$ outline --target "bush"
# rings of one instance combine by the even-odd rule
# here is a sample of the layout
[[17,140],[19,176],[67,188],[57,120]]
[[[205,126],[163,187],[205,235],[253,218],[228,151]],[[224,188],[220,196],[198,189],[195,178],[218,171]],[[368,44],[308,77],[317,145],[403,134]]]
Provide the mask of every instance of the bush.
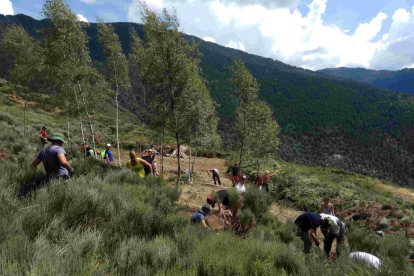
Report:
[[266,192],[256,188],[257,187],[249,187],[243,195],[243,203],[244,207],[250,209],[256,219],[256,220],[260,220],[264,214],[268,211],[268,209],[273,201],[271,196],[267,193]]

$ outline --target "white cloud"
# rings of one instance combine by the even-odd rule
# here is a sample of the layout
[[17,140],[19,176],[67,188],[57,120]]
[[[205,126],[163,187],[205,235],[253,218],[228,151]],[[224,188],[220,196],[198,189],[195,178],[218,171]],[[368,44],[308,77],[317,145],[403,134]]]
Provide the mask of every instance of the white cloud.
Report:
[[204,37],[203,40],[206,41],[216,43],[216,40],[214,38],[210,37]]
[[244,45],[240,42],[238,42],[230,41],[229,43],[224,46],[229,47],[231,48],[240,50],[245,51],[245,49]]
[[80,1],[85,3],[88,4],[92,4],[96,2],[96,0],[80,0]]
[[[278,1],[264,0],[249,1],[245,0],[150,0],[147,4],[158,11],[164,7],[171,12],[175,7],[183,31],[188,34],[203,37],[207,41],[212,41],[213,36],[216,43],[255,54],[279,60],[292,65],[314,70],[330,67],[348,66],[357,67],[365,67],[375,69],[399,69],[403,66],[409,66],[414,63],[414,7],[411,13],[403,9],[397,10],[393,15],[380,12],[374,17],[360,23],[355,30],[343,29],[337,26],[324,22],[325,12],[331,0],[313,0],[308,3],[309,12],[303,15],[296,8],[300,0],[282,0]],[[129,20],[135,22],[141,22],[140,10],[136,0],[130,3],[128,15]],[[392,25],[383,25],[388,19]],[[383,26],[391,26],[386,31]]]
[[7,15],[14,15],[14,12],[11,1],[7,0],[0,0],[0,14]]
[[79,21],[85,22],[89,22],[88,19],[81,14],[77,14],[76,16]]

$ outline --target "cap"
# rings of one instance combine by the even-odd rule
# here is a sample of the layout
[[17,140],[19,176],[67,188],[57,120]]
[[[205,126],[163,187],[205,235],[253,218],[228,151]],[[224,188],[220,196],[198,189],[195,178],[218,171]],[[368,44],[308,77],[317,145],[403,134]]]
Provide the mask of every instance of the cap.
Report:
[[106,146],[109,147],[111,147],[111,144],[108,143]]

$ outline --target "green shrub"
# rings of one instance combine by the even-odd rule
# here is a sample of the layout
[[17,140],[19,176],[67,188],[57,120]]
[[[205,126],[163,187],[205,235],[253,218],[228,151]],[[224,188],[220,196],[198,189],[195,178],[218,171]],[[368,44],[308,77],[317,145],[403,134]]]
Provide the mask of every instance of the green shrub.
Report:
[[271,196],[267,193],[266,192],[256,188],[257,187],[249,187],[243,195],[243,203],[244,207],[250,209],[254,216],[259,221],[262,217],[268,210],[273,200]]
[[288,251],[290,250],[286,250],[282,253],[277,255],[276,256],[274,260],[274,264],[277,269],[282,269],[290,275],[304,275],[306,270],[301,266],[301,262],[296,258],[294,252]]
[[293,242],[297,234],[297,228],[293,221],[289,219],[288,219],[285,224],[283,224],[280,228],[276,230],[276,233],[279,237],[282,242],[287,243]]
[[241,225],[250,225],[254,222],[255,218],[254,214],[253,213],[250,209],[251,208],[244,208],[239,214],[238,216],[240,220]]

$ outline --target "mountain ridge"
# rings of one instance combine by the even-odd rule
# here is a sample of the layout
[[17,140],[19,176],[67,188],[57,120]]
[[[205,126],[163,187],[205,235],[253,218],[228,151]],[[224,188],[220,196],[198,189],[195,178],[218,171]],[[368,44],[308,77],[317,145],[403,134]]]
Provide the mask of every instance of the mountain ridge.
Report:
[[[236,57],[243,60],[245,65],[257,80],[260,88],[259,98],[269,103],[282,130],[281,135],[282,145],[280,151],[281,157],[288,161],[294,161],[313,166],[334,166],[361,173],[370,174],[391,180],[402,185],[414,186],[414,172],[411,168],[414,163],[414,150],[408,142],[414,140],[414,99],[411,95],[380,88],[361,82],[344,79],[288,65],[282,62],[226,47],[184,34],[184,38],[200,43],[201,60],[200,65],[209,90],[213,99],[217,104],[217,111],[220,116],[219,132],[227,146],[231,147],[237,139],[233,128],[235,112],[239,102],[234,95],[235,87],[229,80],[231,74],[228,68]],[[25,15],[7,16],[0,16],[0,28],[12,23],[21,24],[31,34],[40,39],[40,33],[35,31],[49,24],[44,20],[39,21]],[[91,23],[85,26],[85,30],[90,38],[89,45],[91,57],[98,66],[102,66],[105,61],[101,46],[97,36],[97,23]],[[119,37],[125,54],[129,53],[131,39],[128,28],[133,27],[142,39],[145,31],[139,23],[122,23],[111,23]],[[131,92],[122,96],[125,107],[138,113],[137,105],[142,92],[134,86]],[[4,67],[0,65],[0,77],[7,73]],[[345,157],[341,160],[334,158],[338,154]]]

